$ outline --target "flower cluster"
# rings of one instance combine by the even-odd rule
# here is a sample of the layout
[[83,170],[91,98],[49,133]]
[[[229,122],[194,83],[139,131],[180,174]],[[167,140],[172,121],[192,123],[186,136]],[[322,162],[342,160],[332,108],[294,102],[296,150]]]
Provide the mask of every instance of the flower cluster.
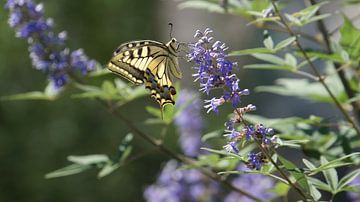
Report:
[[225,44],[219,41],[214,42],[214,38],[211,36],[212,30],[208,28],[203,32],[197,30],[194,37],[199,40],[195,43],[190,45],[191,52],[188,55],[189,61],[195,61],[197,73],[193,74],[195,81],[199,81],[200,85],[200,90],[208,95],[212,89],[222,88],[224,92],[222,96],[218,98],[214,98],[204,101],[208,104],[205,107],[210,111],[218,112],[218,107],[227,102],[231,102],[234,108],[238,107],[240,103],[240,96],[249,94],[249,89],[239,89],[239,79],[236,75],[232,73],[233,68],[237,66],[237,63],[234,63],[226,59],[226,55],[225,51],[229,48]]
[[[168,161],[166,164],[156,182],[145,189],[144,198],[150,202],[162,202],[169,201],[178,202],[185,201],[216,201],[219,189],[218,183],[211,181],[201,174],[201,172],[195,169],[188,170],[184,170],[179,167],[182,165],[174,161]],[[175,119],[175,124],[180,132],[180,145],[183,152],[188,156],[194,157],[200,154],[201,138],[201,132],[203,128],[203,121],[200,114],[202,105],[200,100],[197,94],[193,92],[182,89],[176,106],[182,109]]]
[[196,201],[217,201],[217,197],[219,189],[219,185],[216,183],[207,179],[202,175],[200,171],[194,169],[190,170],[185,170],[179,169],[180,164],[173,160],[167,162],[156,182],[150,186],[146,188],[144,194],[144,198],[149,202],[169,202]]
[[[227,58],[226,50],[228,49],[225,44],[219,41],[215,41],[211,34],[213,32],[211,29],[207,28],[204,32],[197,30],[194,37],[198,40],[197,42],[189,45],[190,52],[188,55],[189,60],[196,64],[194,68],[197,72],[193,75],[200,84],[200,90],[208,95],[212,89],[220,88],[223,92],[220,97],[214,97],[209,100],[205,100],[205,107],[208,113],[211,111],[218,112],[218,107],[227,102],[231,103],[234,109],[234,113],[232,114],[232,118],[225,123],[225,135],[229,140],[227,144],[223,147],[229,152],[234,152],[238,154],[239,150],[237,146],[239,142],[246,141],[257,141],[263,147],[271,147],[275,140],[268,138],[274,134],[273,129],[267,128],[263,125],[259,124],[254,127],[245,123],[243,119],[243,114],[256,110],[255,106],[251,104],[244,107],[240,107],[240,98],[244,95],[249,95],[249,89],[240,89],[239,84],[240,79],[236,75],[232,73],[237,64],[230,61]],[[248,156],[248,160],[247,164],[249,168],[255,169],[259,170],[266,161],[265,155],[260,152],[259,154],[250,153]],[[241,123],[245,126],[241,130],[237,130],[236,125]]]
[[[188,170],[181,169],[181,164],[173,160],[166,163],[156,182],[145,189],[144,194],[144,198],[149,202],[159,202],[204,201],[224,201],[228,202],[251,201],[251,199],[236,192],[227,192],[221,188],[219,184],[204,177],[200,171],[194,169]],[[177,106],[182,109],[175,119],[175,123],[180,133],[180,144],[181,148],[185,154],[192,157],[198,155],[200,151],[201,141],[201,131],[203,128],[203,121],[200,115],[201,107],[201,102],[197,94],[183,89],[180,94]],[[265,200],[269,199],[273,195],[267,190],[273,187],[273,180],[268,177],[260,175],[239,175],[231,181],[236,187],[249,190],[253,194]],[[258,131],[262,131],[261,127]],[[241,166],[240,170],[244,170]]]
[[8,22],[10,26],[16,30],[16,36],[23,39],[27,39],[29,46],[30,57],[35,68],[44,72],[49,75],[49,78],[57,89],[65,85],[69,80],[69,73],[71,72],[80,71],[83,75],[94,69],[96,62],[93,60],[89,60],[88,58],[84,53],[82,49],[76,50],[72,52],[65,46],[66,36],[66,32],[61,32],[57,34],[53,31],[54,27],[53,19],[44,17],[44,11],[43,4],[37,4],[30,0],[8,0],[4,7],[11,12]]
[[[247,190],[252,195],[256,196],[265,201],[270,201],[270,200],[275,194],[270,191],[274,188],[275,184],[274,180],[270,177],[259,174],[244,174],[237,176],[232,182],[233,185],[241,189]],[[247,197],[236,192],[231,192],[225,197],[224,202],[252,202],[255,201]],[[246,172],[246,168],[243,167],[245,166],[239,166],[238,169],[239,170]]]
[[[180,113],[175,117],[175,124],[177,127],[180,135],[179,140],[180,138],[180,145],[184,153],[188,156],[194,157],[198,155],[200,151],[201,143],[201,133],[204,125],[203,120],[201,116],[201,112],[202,104],[197,94],[191,91],[186,90],[182,90],[179,97],[177,101],[177,106],[182,109]],[[181,107],[186,106],[183,108]]]

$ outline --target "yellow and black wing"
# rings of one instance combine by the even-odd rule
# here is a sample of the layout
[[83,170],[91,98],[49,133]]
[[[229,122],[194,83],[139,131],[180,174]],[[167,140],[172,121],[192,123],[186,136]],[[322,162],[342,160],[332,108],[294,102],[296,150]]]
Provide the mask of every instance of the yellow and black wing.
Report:
[[176,90],[172,83],[172,77],[181,78],[182,76],[179,68],[177,52],[177,43],[175,39],[173,39],[166,44],[150,40],[134,41],[123,44],[118,47],[114,53],[114,54],[107,66],[109,70],[125,78],[131,82],[138,85],[145,83],[145,87],[149,89],[151,93],[151,96],[155,98],[162,108],[167,104],[175,104],[174,95],[176,94]]

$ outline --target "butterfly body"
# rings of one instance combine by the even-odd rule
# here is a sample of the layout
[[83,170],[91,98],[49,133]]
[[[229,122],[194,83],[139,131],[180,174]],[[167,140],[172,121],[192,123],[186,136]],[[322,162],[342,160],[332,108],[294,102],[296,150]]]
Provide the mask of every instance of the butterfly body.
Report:
[[155,98],[162,108],[167,104],[175,104],[174,97],[176,93],[175,87],[173,86],[172,79],[173,77],[180,78],[182,77],[179,67],[177,49],[177,41],[173,38],[166,44],[155,41],[149,40],[134,41],[122,44],[116,50],[107,66],[109,70],[119,75],[137,85],[145,84],[145,87],[150,90],[152,98]]

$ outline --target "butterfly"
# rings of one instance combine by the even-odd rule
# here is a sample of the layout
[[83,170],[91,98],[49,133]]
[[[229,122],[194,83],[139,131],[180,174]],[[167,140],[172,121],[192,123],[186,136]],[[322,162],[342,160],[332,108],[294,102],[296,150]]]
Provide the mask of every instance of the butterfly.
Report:
[[149,40],[132,41],[120,45],[115,51],[110,61],[107,65],[107,68],[114,73],[124,78],[137,85],[145,84],[145,88],[149,89],[152,96],[159,104],[162,111],[166,104],[175,104],[174,95],[176,94],[176,90],[173,85],[172,78],[175,77],[179,79],[183,76],[179,68],[178,55],[178,50],[179,44],[175,38],[173,38],[166,44],[160,42]]

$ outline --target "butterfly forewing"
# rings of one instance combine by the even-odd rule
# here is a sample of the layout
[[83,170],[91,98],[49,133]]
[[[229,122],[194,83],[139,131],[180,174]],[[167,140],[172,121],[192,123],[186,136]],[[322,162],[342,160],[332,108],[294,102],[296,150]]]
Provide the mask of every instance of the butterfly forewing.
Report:
[[150,90],[151,96],[155,98],[162,108],[165,104],[175,104],[174,97],[176,91],[171,81],[171,77],[181,78],[181,73],[179,69],[177,53],[175,48],[176,40],[172,39],[169,43],[165,44],[159,42],[148,40],[130,42],[120,45],[116,50],[111,60],[108,64],[108,69],[117,74],[127,79],[135,84],[140,84],[145,83],[145,87]]

